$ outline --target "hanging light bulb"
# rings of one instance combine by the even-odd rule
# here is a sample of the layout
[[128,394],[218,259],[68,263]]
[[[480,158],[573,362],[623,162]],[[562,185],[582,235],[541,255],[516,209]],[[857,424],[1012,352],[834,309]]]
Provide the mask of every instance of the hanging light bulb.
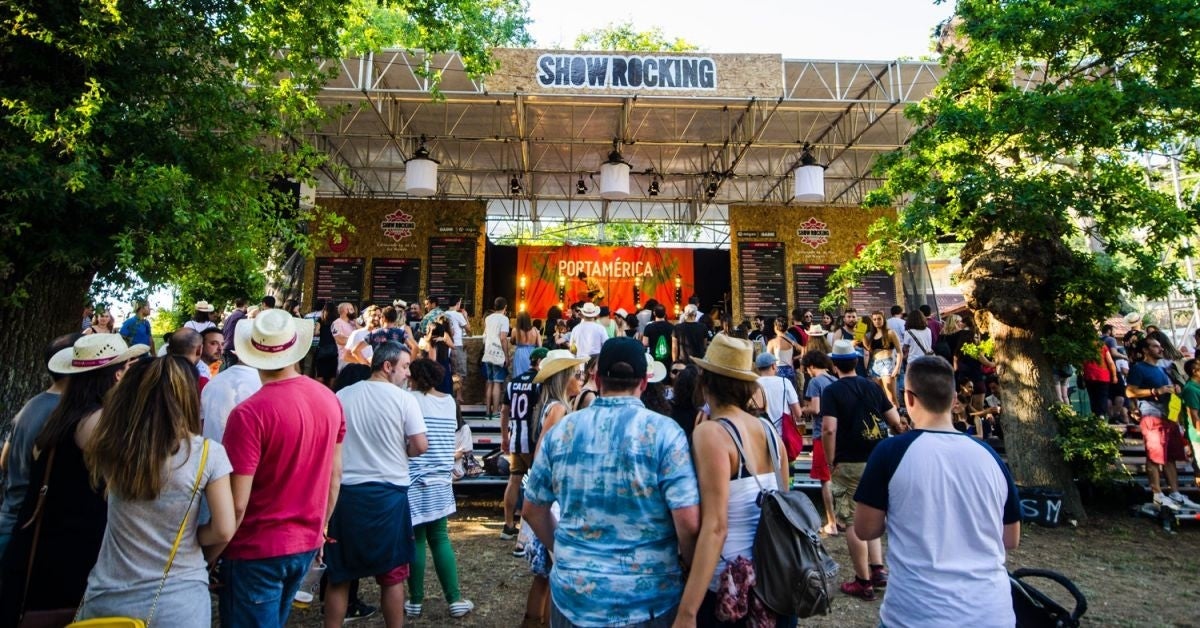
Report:
[[436,193],[437,185],[438,161],[433,159],[425,145],[425,136],[422,135],[420,145],[412,157],[405,162],[405,184],[407,194],[415,196],[430,196]]
[[794,172],[794,200],[802,202],[821,202],[825,200],[824,187],[824,174],[825,166],[817,164],[811,152],[811,145],[805,142],[801,158],[801,164]]
[[613,149],[610,153],[607,160],[601,167],[601,172],[600,197],[607,200],[622,200],[629,197],[629,175],[632,167],[623,158],[618,149],[618,140],[613,140]]

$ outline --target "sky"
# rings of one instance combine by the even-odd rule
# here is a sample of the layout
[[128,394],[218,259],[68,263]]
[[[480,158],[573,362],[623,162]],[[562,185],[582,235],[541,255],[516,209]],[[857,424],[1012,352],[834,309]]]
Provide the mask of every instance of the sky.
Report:
[[571,47],[579,33],[630,19],[640,31],[659,27],[668,38],[680,37],[712,53],[770,53],[793,59],[850,60],[890,60],[931,56],[930,45],[932,28],[952,13],[953,2],[934,4],[933,0],[741,0],[737,2],[704,0],[609,0],[586,2],[575,0],[529,0],[530,32],[539,48]]

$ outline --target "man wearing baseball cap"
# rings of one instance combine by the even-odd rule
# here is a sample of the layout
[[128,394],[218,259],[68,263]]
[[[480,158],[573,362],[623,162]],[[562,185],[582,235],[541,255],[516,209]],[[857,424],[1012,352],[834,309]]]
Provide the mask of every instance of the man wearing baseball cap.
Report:
[[[551,598],[551,625],[612,625],[669,626],[677,611],[684,581],[679,557],[690,564],[699,527],[699,492],[687,442],[682,429],[672,419],[647,410],[639,398],[649,377],[645,347],[634,338],[607,339],[599,353],[597,370],[601,396],[588,408],[567,415],[544,434],[527,481],[524,518],[555,558],[550,578]],[[561,505],[561,520],[556,522],[548,510],[555,500]],[[613,560],[633,556],[634,560]]]
[[347,429],[342,408],[335,394],[315,380],[301,376],[294,366],[304,358],[310,347],[314,327],[284,310],[267,309],[235,328],[235,346],[240,363],[258,370],[263,387],[232,410],[222,440],[233,468],[232,487],[239,528],[223,553],[222,575],[224,582],[219,598],[220,618],[222,627],[281,627],[286,624],[292,600],[325,539],[325,532],[341,485],[342,444]]

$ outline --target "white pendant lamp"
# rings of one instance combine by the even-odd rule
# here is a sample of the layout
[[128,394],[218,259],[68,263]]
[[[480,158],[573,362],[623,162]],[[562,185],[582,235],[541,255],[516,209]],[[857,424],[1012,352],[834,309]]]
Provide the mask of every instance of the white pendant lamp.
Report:
[[614,148],[601,168],[600,197],[606,200],[622,200],[629,197],[629,178],[631,167],[623,158],[617,149],[617,142],[614,140]]
[[438,161],[431,158],[429,152],[424,143],[424,136],[422,136],[422,143],[413,156],[405,162],[405,179],[406,193],[412,196],[432,196],[437,190]]
[[821,202],[825,200],[824,185],[824,166],[817,164],[810,150],[810,145],[805,143],[801,157],[801,164],[794,172],[794,200],[801,202]]

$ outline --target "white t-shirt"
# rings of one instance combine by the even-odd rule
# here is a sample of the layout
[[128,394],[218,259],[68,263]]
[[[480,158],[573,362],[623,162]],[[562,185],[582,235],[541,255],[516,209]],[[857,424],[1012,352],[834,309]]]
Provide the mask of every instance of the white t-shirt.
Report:
[[366,327],[362,327],[354,331],[348,338],[345,346],[345,350],[347,354],[354,352],[358,345],[365,343],[361,355],[369,362],[373,356],[373,348],[367,340],[372,330]]
[[[762,376],[758,378],[758,383],[762,387],[767,404],[767,415],[778,431],[782,429],[781,419],[783,412],[793,404],[799,403],[798,394],[790,380],[777,376]],[[792,417],[795,421],[798,417]]]
[[603,344],[608,338],[607,330],[594,321],[584,321],[576,326],[572,333],[572,340],[576,349],[575,353],[577,357],[586,358],[599,354]]
[[957,432],[914,430],[879,442],[869,459],[855,496],[855,501],[887,512],[889,587],[881,609],[880,622],[889,626],[1008,628],[1015,624],[1003,537],[1003,526],[1020,521],[1020,508],[1016,488],[1008,471],[993,450],[980,440]]
[[210,379],[201,394],[201,405],[200,409],[203,426],[202,432],[203,436],[217,442],[222,442],[227,420],[233,409],[243,401],[261,389],[262,385],[258,370],[243,364],[237,364],[226,369]]
[[932,338],[931,330],[927,328],[918,330],[906,330],[901,336],[901,341],[902,347],[910,347],[907,362],[910,363],[918,358],[927,356],[926,350],[930,351],[929,355],[933,355]]
[[485,347],[489,344],[497,344],[502,346],[501,338],[509,337],[510,332],[510,328],[508,316],[502,312],[494,312],[485,318],[485,326],[484,337]]
[[215,328],[216,324],[211,321],[198,322],[191,320],[182,325],[186,328],[192,329],[199,333],[211,328]]
[[885,320],[887,328],[896,334],[897,338],[901,338],[904,336],[906,328],[906,322],[904,318],[892,316]]
[[460,311],[454,310],[448,310],[443,313],[450,325],[453,346],[459,347],[463,347],[463,335],[468,323],[465,317]]
[[383,482],[399,486],[410,486],[409,460],[406,450],[407,437],[427,432],[420,406],[412,394],[391,383],[365,380],[343,389],[336,394],[342,405],[346,421],[346,434],[343,446],[343,486],[371,482]]

